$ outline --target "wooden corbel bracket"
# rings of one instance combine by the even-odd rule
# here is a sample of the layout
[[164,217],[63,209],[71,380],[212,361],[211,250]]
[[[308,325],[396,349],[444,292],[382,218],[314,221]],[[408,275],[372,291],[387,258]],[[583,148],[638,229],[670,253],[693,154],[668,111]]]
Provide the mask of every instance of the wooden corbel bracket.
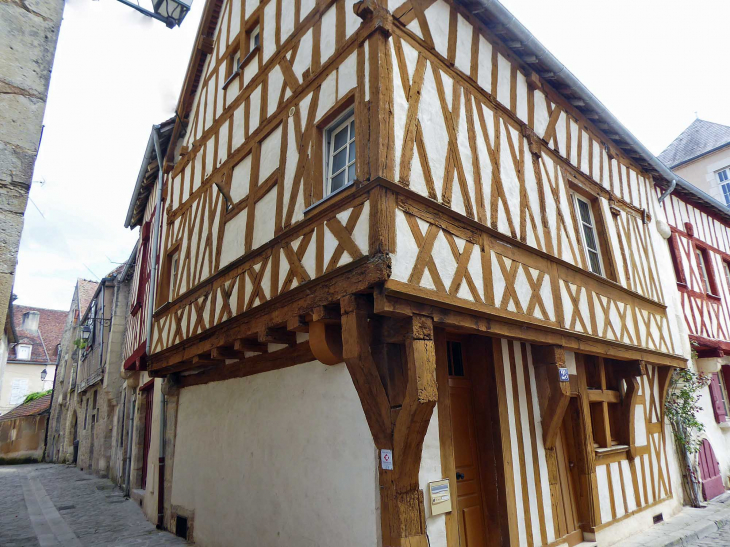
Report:
[[560,368],[565,368],[565,352],[563,346],[533,346],[532,351],[538,390],[546,390],[545,404],[542,413],[543,441],[545,449],[550,449],[554,447],[567,408],[570,400],[570,383],[560,380]]

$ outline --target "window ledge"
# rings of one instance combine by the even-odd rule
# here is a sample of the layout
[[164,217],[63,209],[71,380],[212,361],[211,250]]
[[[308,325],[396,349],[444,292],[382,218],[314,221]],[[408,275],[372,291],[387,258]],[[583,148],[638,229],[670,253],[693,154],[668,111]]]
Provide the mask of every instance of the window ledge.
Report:
[[243,69],[249,64],[249,62],[257,56],[261,46],[256,46],[240,61],[238,66],[222,85],[222,89],[226,89],[231,82],[242,73]]
[[604,455],[623,452],[629,449],[629,445],[615,445],[609,448],[596,448],[595,451],[597,455]]
[[721,429],[730,430],[730,422],[726,421],[722,422],[719,422],[718,425]]
[[708,292],[708,293],[705,294],[710,298],[719,301],[721,301],[721,296],[713,294]]
[[356,188],[359,184],[357,180],[354,181],[343,186],[337,190],[331,193],[314,203],[313,203],[303,211],[304,216],[306,217],[310,215],[312,211],[318,208],[323,204],[328,201],[338,196],[349,189]]

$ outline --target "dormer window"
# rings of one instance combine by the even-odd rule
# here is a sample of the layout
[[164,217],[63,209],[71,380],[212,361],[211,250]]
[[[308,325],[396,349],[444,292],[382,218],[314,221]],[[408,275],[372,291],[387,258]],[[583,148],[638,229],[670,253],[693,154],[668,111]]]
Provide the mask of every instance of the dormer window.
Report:
[[31,356],[32,349],[32,345],[28,344],[20,344],[16,346],[16,358],[19,360],[30,360]]

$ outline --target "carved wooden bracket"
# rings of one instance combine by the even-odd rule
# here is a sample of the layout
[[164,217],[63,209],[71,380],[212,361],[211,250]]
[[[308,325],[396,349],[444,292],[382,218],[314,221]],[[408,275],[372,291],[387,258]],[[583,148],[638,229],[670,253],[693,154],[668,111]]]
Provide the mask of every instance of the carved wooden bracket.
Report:
[[[393,449],[393,471],[380,469],[381,520],[385,546],[426,546],[423,494],[418,481],[424,439],[437,400],[436,363],[432,317],[417,314],[405,319],[369,320],[373,302],[363,296],[350,295],[341,299],[342,354],[356,389],[377,449]],[[378,364],[372,355],[375,347],[379,359],[387,362]],[[316,323],[310,323],[310,338],[313,328]]]
[[544,408],[541,408],[543,429],[543,440],[546,450],[554,447],[566,410],[570,401],[570,382],[560,382],[559,369],[565,367],[565,352],[563,346],[532,346],[533,362],[535,369],[536,379],[538,390],[546,390],[548,395],[544,399]]
[[327,365],[335,365],[343,362],[343,341],[342,330],[340,326],[322,320],[310,322],[309,327],[309,342],[313,355],[321,362]]

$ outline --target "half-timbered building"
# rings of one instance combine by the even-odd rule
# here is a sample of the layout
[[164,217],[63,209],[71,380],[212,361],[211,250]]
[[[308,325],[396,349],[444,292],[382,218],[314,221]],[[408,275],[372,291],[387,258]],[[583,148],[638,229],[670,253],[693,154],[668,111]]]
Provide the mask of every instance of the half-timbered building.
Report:
[[[148,503],[157,506],[160,524],[203,545],[550,545],[573,545],[590,538],[605,546],[679,509],[671,475],[673,451],[665,436],[663,402],[673,368],[687,366],[686,338],[675,301],[669,250],[657,229],[658,187],[668,186],[672,176],[499,2],[479,0],[208,0],[165,152],[158,146],[150,187],[162,169],[161,198],[139,203],[141,234],[159,232],[159,254],[153,254],[152,326],[146,338],[144,378],[164,378],[151,419],[151,456],[146,462]],[[129,338],[125,369],[141,369],[141,338]]]
[[730,475],[730,401],[727,388],[730,384],[730,258],[730,211],[726,206],[730,201],[730,127],[697,119],[657,157],[685,179],[663,203],[661,212],[670,230],[669,241],[683,317],[686,324],[693,353],[693,366],[695,370],[711,375],[711,381],[700,402],[699,418],[705,429],[696,461],[704,499],[711,499],[724,492]]

